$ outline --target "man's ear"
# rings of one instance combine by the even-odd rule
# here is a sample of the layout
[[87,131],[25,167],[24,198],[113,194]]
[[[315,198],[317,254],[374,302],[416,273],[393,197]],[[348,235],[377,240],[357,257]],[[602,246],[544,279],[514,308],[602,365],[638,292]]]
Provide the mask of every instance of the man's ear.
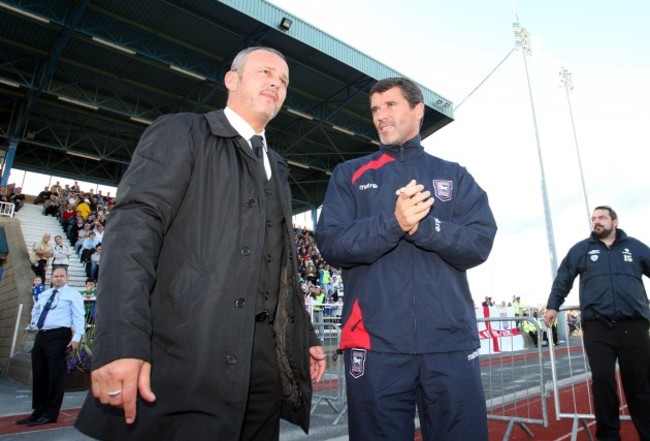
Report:
[[418,103],[416,106],[418,120],[422,121],[424,117],[425,109],[424,103]]
[[236,90],[238,82],[239,77],[237,72],[233,71],[228,71],[225,76],[224,79],[224,84],[229,91],[233,91]]

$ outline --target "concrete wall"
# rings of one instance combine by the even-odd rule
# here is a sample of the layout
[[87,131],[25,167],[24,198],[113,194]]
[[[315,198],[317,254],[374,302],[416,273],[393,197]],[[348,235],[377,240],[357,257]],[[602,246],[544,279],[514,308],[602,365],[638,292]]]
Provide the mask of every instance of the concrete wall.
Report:
[[[4,229],[9,251],[0,283],[0,369],[3,374],[23,383],[31,384],[31,359],[28,351],[32,348],[33,333],[25,330],[30,321],[33,303],[31,295],[31,288],[34,276],[30,263],[20,221],[14,218],[0,217],[0,224]],[[14,358],[9,358],[16,329],[17,318],[20,304],[24,305],[18,322],[17,333],[15,343]]]

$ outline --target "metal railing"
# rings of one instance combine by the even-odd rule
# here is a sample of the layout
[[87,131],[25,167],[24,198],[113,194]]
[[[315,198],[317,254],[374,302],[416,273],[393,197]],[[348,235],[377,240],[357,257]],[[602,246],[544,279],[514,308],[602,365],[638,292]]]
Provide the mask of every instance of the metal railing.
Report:
[[[573,330],[569,329],[568,320],[564,320],[566,334],[569,340],[575,344],[567,345],[567,353],[565,357],[561,357],[558,349],[551,347],[550,353],[552,382],[556,420],[567,419],[572,420],[571,440],[576,441],[580,425],[582,427],[590,440],[593,440],[586,421],[595,419],[591,386],[591,372],[582,336],[582,330],[579,325]],[[619,372],[617,365],[616,374],[620,414],[620,420],[630,420],[625,397],[622,387]],[[581,311],[578,306],[567,306],[560,309],[559,314],[564,314]],[[588,399],[584,399],[585,393]]]
[[15,211],[15,204],[12,202],[8,202],[0,201],[0,216],[13,217],[14,217]]
[[[480,323],[485,323],[493,327],[495,322],[508,323],[507,328],[514,330],[498,338],[497,344],[492,344],[493,339],[488,339],[487,355],[483,344],[483,353],[481,357],[481,372],[486,399],[488,419],[506,422],[507,426],[503,439],[505,441],[509,439],[515,426],[520,427],[529,437],[534,437],[534,433],[527,425],[541,425],[546,428],[550,425],[546,399],[546,384],[543,360],[542,331],[539,322],[532,318],[521,316],[513,317],[489,317],[476,319]],[[521,346],[515,343],[515,339],[527,339],[517,330],[523,328],[524,321],[531,324],[538,334],[538,345],[530,350],[495,351],[494,347],[505,348],[515,348]]]

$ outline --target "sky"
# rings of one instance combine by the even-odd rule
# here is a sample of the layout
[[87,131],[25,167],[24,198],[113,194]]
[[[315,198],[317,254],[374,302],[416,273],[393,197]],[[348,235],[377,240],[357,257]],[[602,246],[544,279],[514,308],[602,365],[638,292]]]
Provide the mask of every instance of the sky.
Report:
[[[460,106],[455,109],[455,121],[422,141],[428,153],[464,165],[488,194],[499,229],[491,255],[484,264],[468,272],[473,297],[478,303],[487,295],[499,302],[518,294],[526,305],[545,305],[553,278],[539,158],[541,152],[555,249],[558,265],[572,246],[589,235],[591,210],[598,205],[611,205],[619,214],[619,227],[646,244],[650,244],[650,218],[649,137],[646,130],[650,116],[650,34],[646,29],[650,16],[650,1],[597,2],[584,0],[456,0],[411,0],[400,2],[385,0],[332,0],[326,1],[268,0],[289,14],[310,24],[397,71]],[[508,55],[515,45],[513,22],[518,20],[531,36],[531,54],[525,57],[520,49]],[[574,88],[568,94],[558,74],[563,66],[571,73]],[[578,305],[577,282],[564,305]],[[589,208],[582,193],[584,180]],[[645,277],[646,290],[650,285]]]

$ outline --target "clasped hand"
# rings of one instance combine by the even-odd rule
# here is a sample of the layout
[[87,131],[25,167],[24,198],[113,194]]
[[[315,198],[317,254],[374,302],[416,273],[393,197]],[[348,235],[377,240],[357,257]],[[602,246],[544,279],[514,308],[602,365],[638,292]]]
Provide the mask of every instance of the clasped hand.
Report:
[[417,230],[419,223],[429,212],[434,203],[433,199],[430,191],[424,191],[424,185],[418,184],[413,178],[406,186],[401,188],[396,191],[397,196],[395,210],[395,215],[402,230],[412,236]]

